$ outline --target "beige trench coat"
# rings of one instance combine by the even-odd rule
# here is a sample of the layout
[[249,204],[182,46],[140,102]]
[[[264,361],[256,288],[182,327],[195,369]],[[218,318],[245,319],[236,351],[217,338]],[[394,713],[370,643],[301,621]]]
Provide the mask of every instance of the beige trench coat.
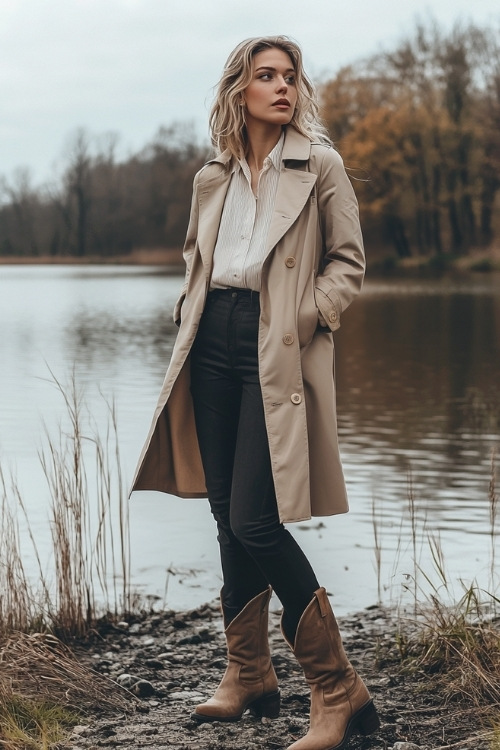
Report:
[[[259,368],[274,481],[280,518],[284,523],[348,511],[347,499],[338,446],[334,373],[334,346],[332,332],[339,327],[341,314],[361,289],[365,264],[356,198],[340,157],[333,148],[312,143],[291,127],[287,129],[283,152],[284,168],[280,175],[262,275],[259,335]],[[191,213],[184,251],[187,276],[174,312],[174,320],[182,320],[147,440],[141,455],[131,490],[157,490],[183,497],[207,497],[197,439],[190,390],[189,355],[208,294],[213,255],[221,214],[231,174],[230,155],[225,153],[205,166],[195,177]],[[320,331],[318,309],[329,327]]]

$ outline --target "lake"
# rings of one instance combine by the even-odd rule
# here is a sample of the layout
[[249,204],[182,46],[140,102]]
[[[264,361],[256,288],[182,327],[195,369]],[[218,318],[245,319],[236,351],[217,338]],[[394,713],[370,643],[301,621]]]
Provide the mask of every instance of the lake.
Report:
[[[492,452],[498,448],[500,431],[500,276],[491,274],[438,279],[367,280],[362,295],[343,316],[341,329],[335,334],[340,442],[351,507],[348,515],[318,519],[289,527],[309,555],[322,585],[326,586],[340,614],[376,603],[379,592],[386,603],[410,600],[415,578],[425,587],[424,573],[439,584],[430,546],[443,551],[450,588],[460,592],[460,580],[492,588],[492,523],[489,500]],[[99,424],[105,416],[106,405],[102,395],[116,402],[121,453],[126,481],[130,482],[152,415],[176,335],[170,312],[183,279],[162,267],[102,266],[0,266],[0,455],[4,469],[16,475],[40,550],[47,555],[50,547],[49,495],[37,455],[44,442],[44,425],[53,435],[64,416],[64,404],[50,374],[69,384],[73,371],[91,414]],[[150,491],[133,494],[130,504],[133,584],[145,594],[160,595],[172,609],[196,606],[216,596],[221,585],[214,525],[205,500],[182,500]]]

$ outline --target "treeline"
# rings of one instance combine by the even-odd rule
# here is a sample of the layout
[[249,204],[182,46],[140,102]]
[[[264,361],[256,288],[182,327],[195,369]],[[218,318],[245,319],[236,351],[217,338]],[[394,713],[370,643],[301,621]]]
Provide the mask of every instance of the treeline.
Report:
[[[323,116],[351,174],[360,203],[367,246],[393,249],[398,257],[465,254],[473,248],[490,247],[500,227],[500,44],[493,30],[458,25],[446,35],[433,24],[417,26],[415,33],[392,50],[344,68],[321,87]],[[136,248],[181,247],[187,225],[193,175],[208,157],[208,147],[197,143],[193,129],[182,124],[160,128],[153,141],[138,153],[120,162],[116,157],[116,138],[94,139],[85,131],[77,131],[67,152],[62,178],[53,187],[33,188],[26,172],[19,171],[11,181],[1,181],[0,230],[0,255],[23,256],[56,256],[123,255]]]
[[500,182],[500,46],[495,32],[473,26],[456,26],[447,36],[433,25],[417,27],[415,34],[391,51],[343,69],[323,87],[324,117],[355,182],[368,241],[392,245],[400,258],[414,255],[465,254],[472,248],[490,246],[499,214],[498,197]]
[[80,130],[72,137],[66,155],[66,165],[58,185],[39,189],[32,188],[27,170],[18,170],[10,184],[4,179],[2,184],[4,201],[0,209],[0,255],[21,256],[113,256],[125,254],[136,248],[182,247],[190,208],[193,175],[207,159],[207,147],[197,145],[193,129],[183,124],[161,127],[151,142],[137,154],[120,163],[116,158],[117,137],[94,138],[86,131]]

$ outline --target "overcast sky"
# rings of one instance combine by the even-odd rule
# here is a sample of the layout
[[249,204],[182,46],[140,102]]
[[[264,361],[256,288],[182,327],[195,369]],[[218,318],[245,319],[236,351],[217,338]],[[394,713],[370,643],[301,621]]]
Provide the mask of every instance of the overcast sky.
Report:
[[28,166],[37,182],[55,177],[62,165],[65,143],[79,126],[97,135],[112,131],[120,134],[120,155],[142,148],[162,124],[191,120],[201,138],[207,135],[206,122],[214,85],[230,50],[245,37],[282,33],[294,37],[302,46],[308,73],[317,79],[336,72],[341,66],[391,45],[412,31],[416,20],[432,16],[447,30],[458,20],[498,25],[497,0],[434,0],[428,4],[419,0],[290,0],[278,3],[267,0],[63,0],[0,0],[0,173],[11,178],[16,167]]

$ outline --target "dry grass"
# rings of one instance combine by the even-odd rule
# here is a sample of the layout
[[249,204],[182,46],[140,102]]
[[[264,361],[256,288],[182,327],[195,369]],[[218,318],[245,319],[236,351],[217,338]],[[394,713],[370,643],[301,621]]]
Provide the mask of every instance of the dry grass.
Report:
[[53,635],[16,633],[4,641],[0,648],[0,746],[8,750],[47,750],[67,737],[68,730],[80,721],[82,717],[97,710],[101,712],[127,711],[131,709],[135,700],[131,694],[107,678],[84,667],[66,646]]
[[459,602],[451,606],[445,605],[432,595],[427,607],[420,607],[418,621],[406,624],[402,621],[399,639],[403,667],[411,672],[420,671],[432,676],[432,690],[438,689],[445,701],[462,701],[490,714],[500,710],[500,618],[491,613],[500,600],[471,586]]
[[0,697],[3,701],[8,697],[22,695],[23,699],[37,703],[56,704],[79,714],[98,709],[102,711],[126,710],[130,708],[132,696],[125,690],[104,676],[89,669],[80,663],[69,648],[53,635],[38,633],[30,634],[16,633],[4,641],[0,648]]
[[439,697],[447,711],[457,710],[464,721],[468,720],[474,736],[470,740],[443,747],[438,750],[459,749],[475,745],[476,740],[487,741],[491,750],[500,750],[500,617],[494,614],[500,602],[495,596],[471,586],[456,605],[445,605],[435,596],[430,597],[425,607],[420,604],[417,621],[401,620],[397,637],[401,660],[401,670],[415,679],[417,688],[432,694],[432,701]]
[[[53,375],[53,382],[64,400],[69,430],[61,427],[56,441],[46,430],[46,447],[40,457],[50,493],[50,525],[52,536],[53,570],[46,571],[42,565],[22,494],[14,478],[8,484],[0,467],[0,636],[16,631],[50,631],[64,638],[85,635],[102,614],[118,615],[133,610],[134,604],[130,584],[130,558],[128,501],[123,482],[117,434],[116,412],[113,405],[108,405],[108,422],[103,438],[84,409],[82,399],[74,380],[68,390]],[[37,575],[28,575],[25,569],[21,536],[30,540],[37,566]],[[24,527],[22,536],[19,527],[19,512]]]
[[500,716],[499,716],[495,726],[493,728],[490,741],[490,746],[491,750],[500,750]]
[[77,724],[78,716],[63,708],[49,703],[36,703],[15,695],[11,695],[2,698],[0,705],[0,746],[5,750],[49,750],[59,746],[60,742],[66,739],[68,730]]

